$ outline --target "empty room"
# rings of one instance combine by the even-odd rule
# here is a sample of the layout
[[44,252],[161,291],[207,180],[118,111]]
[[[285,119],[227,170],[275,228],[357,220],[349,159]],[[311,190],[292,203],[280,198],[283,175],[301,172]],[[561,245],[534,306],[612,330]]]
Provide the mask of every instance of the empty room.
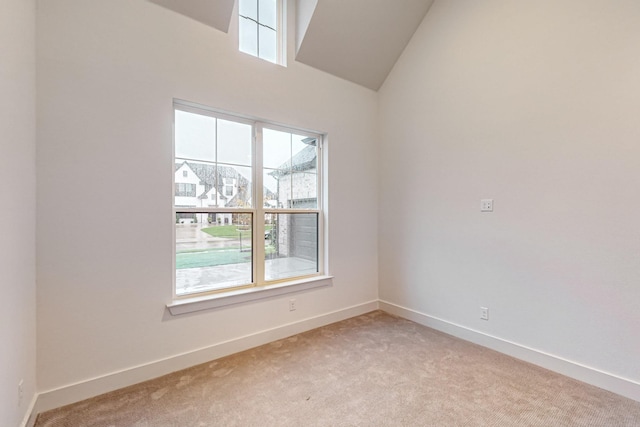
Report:
[[3,200],[0,263],[4,307],[0,312],[0,425],[9,427],[112,426],[378,426],[639,426],[640,417],[640,1],[390,0],[2,0],[0,15],[0,68]]

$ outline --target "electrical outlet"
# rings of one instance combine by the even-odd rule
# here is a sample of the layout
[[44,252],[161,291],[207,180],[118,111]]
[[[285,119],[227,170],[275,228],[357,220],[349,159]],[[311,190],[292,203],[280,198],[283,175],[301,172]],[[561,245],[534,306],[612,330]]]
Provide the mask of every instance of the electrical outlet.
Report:
[[23,379],[21,379],[18,385],[18,405],[19,407],[22,406],[23,398],[23,393],[24,395],[23,388]]
[[296,300],[294,299],[290,299],[289,302],[289,311],[295,311],[296,309]]
[[481,212],[493,212],[493,199],[482,199],[481,202]]
[[480,307],[480,319],[489,321],[489,309],[486,307]]

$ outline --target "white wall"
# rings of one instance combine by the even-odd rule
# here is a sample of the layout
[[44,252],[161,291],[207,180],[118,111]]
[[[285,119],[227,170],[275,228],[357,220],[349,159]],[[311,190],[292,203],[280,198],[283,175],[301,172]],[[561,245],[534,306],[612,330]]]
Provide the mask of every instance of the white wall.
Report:
[[[35,262],[35,190],[35,1],[11,0],[2,2],[0,9],[0,91],[2,98],[0,108],[0,198],[2,205],[0,212],[0,222],[2,229],[0,240],[0,289],[2,293],[2,309],[0,315],[0,425],[17,426],[26,414],[35,392],[36,355],[35,350],[36,329]],[[18,384],[23,379],[23,398],[19,403]]]
[[[376,93],[294,62],[285,68],[237,52],[233,36],[238,27],[234,20],[228,35],[143,0],[59,0],[39,2],[38,14],[38,264],[38,389],[46,392],[259,332],[377,300],[377,215],[375,120],[377,112]],[[172,318],[165,309],[172,293],[172,172],[172,103],[173,97],[329,134],[329,235],[330,271],[335,277],[332,286],[295,295],[298,310],[288,312],[288,296]]]
[[[516,2],[504,0],[464,1],[436,1],[380,92],[380,198],[383,202],[379,213],[380,299],[450,323],[545,352],[636,383],[640,383],[640,309],[640,162],[640,54],[640,3],[634,0],[609,2],[590,0]],[[480,213],[481,198],[495,198],[495,212]],[[479,320],[479,306],[490,307],[490,321]]]

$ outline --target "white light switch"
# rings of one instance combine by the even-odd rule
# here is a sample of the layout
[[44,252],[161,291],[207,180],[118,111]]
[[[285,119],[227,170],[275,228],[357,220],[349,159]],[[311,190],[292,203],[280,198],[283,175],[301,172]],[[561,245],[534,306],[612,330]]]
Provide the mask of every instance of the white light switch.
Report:
[[493,199],[482,199],[481,202],[481,212],[492,212],[493,210]]

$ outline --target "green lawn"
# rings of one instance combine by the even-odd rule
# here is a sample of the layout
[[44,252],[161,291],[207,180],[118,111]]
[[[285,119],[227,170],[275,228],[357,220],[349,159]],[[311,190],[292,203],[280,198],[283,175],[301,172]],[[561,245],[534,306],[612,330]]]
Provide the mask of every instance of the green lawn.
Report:
[[251,262],[251,251],[241,252],[238,246],[235,248],[220,248],[195,251],[188,251],[176,253],[176,269],[181,269],[207,267],[221,265],[242,263]]
[[241,233],[243,240],[245,237],[250,238],[251,236],[251,230],[245,230],[239,231],[237,225],[220,225],[218,226],[214,226],[203,228],[200,230],[214,237],[231,238],[238,238]]
[[[219,226],[214,226],[203,228],[200,230],[214,237],[229,238],[238,238],[241,233],[243,238],[251,238],[251,230],[245,230],[239,231],[237,225],[217,225]],[[273,226],[271,225],[265,225],[265,232],[273,228]]]

